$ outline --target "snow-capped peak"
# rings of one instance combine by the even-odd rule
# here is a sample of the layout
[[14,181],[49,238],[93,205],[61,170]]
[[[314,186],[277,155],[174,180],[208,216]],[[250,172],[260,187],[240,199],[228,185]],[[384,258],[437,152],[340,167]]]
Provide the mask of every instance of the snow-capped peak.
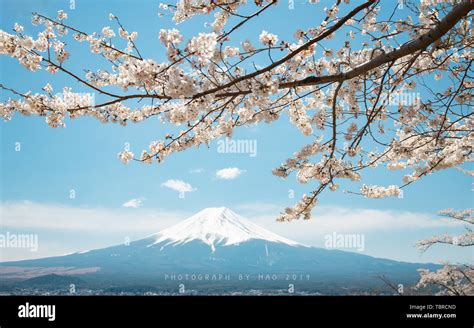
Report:
[[219,207],[217,208],[207,208],[201,211],[187,219],[171,227],[161,231],[154,235],[156,238],[154,245],[168,240],[163,247],[169,245],[173,245],[184,244],[191,241],[199,240],[209,245],[214,252],[216,245],[220,244],[225,246],[229,245],[238,244],[253,239],[282,243],[293,246],[302,246],[301,244],[285,238],[262,228],[225,207]]

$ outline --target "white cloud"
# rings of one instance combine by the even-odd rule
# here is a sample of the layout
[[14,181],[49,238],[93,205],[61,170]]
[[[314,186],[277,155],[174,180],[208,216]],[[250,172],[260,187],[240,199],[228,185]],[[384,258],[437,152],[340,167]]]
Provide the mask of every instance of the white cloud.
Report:
[[204,173],[205,170],[201,168],[196,168],[198,169],[193,169],[189,171],[189,173],[194,174],[199,174]]
[[373,209],[355,208],[332,206],[319,206],[313,211],[312,220],[302,220],[282,223],[274,221],[283,207],[278,210],[271,210],[274,205],[263,203],[261,206],[270,210],[270,211],[265,214],[253,208],[258,208],[256,203],[245,205],[239,205],[242,210],[242,214],[267,229],[292,239],[310,244],[312,239],[335,232],[340,233],[382,233],[382,232],[398,234],[409,231],[423,231],[429,229],[435,229],[456,228],[463,227],[462,223],[457,222],[428,213]]
[[56,204],[48,204],[25,201],[20,202],[6,202],[0,205],[0,210],[1,224],[2,228],[35,229],[51,229],[109,233],[116,232],[128,235],[132,234],[147,235],[156,232],[180,221],[186,218],[193,213],[181,211],[171,211],[160,209],[147,209],[139,208],[133,211],[127,211],[123,209],[99,208],[71,206]]
[[[268,203],[250,203],[231,206],[237,213],[272,231],[289,236],[303,236],[310,237],[315,234],[331,233],[335,231],[340,232],[396,231],[421,230],[430,228],[461,227],[465,225],[458,222],[432,214],[416,212],[356,208],[347,208],[332,206],[321,206],[314,209],[312,220],[303,220],[281,223],[275,221],[281,207]],[[24,228],[40,228],[80,230],[102,230],[106,227],[116,231],[132,231],[155,232],[170,225],[185,219],[195,213],[187,211],[170,211],[157,208],[153,209],[139,208],[135,211],[126,211],[122,209],[100,208],[39,203],[28,201],[17,201],[0,203],[1,227]],[[265,209],[260,212],[259,208]]]
[[166,187],[172,189],[181,193],[190,192],[195,191],[196,189],[192,187],[192,185],[181,180],[178,180],[170,179],[161,184],[162,187]]
[[225,168],[217,171],[216,173],[216,177],[219,179],[230,180],[234,179],[241,175],[241,174],[245,172],[245,170],[242,170],[236,167],[228,167],[230,168]]
[[138,208],[131,211],[120,208],[97,208],[38,203],[26,201],[0,203],[0,233],[10,232],[15,233],[38,234],[38,251],[32,252],[26,248],[9,248],[1,251],[0,261],[6,261],[57,256],[82,250],[102,248],[123,243],[125,239],[130,240],[138,240],[175,224],[188,217],[194,213],[182,211],[171,211],[160,209],[150,209]]
[[143,203],[142,199],[131,199],[122,204],[122,207],[131,208],[138,208],[142,206],[143,204]]

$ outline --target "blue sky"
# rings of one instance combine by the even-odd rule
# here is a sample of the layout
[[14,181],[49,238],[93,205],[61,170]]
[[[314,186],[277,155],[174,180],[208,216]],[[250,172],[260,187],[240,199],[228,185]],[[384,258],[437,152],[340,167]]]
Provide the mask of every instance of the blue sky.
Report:
[[[44,118],[15,116],[11,122],[1,122],[1,170],[2,230],[19,233],[39,233],[40,249],[37,253],[27,253],[21,250],[7,250],[2,257],[9,259],[44,256],[120,243],[126,237],[139,238],[180,220],[203,208],[213,206],[227,206],[268,228],[284,235],[315,246],[322,246],[325,232],[365,233],[366,253],[374,256],[421,262],[447,260],[473,262],[473,250],[439,246],[421,255],[414,246],[415,240],[446,232],[462,232],[463,227],[440,219],[435,215],[438,210],[450,207],[462,209],[473,205],[472,180],[453,168],[430,176],[404,190],[404,199],[371,200],[337,191],[324,193],[319,199],[322,208],[315,211],[313,221],[277,224],[273,221],[280,209],[293,204],[305,192],[309,192],[314,185],[298,185],[294,176],[282,180],[272,175],[270,171],[311,139],[301,135],[285,116],[277,122],[238,129],[233,138],[257,141],[257,157],[251,157],[247,154],[222,154],[217,152],[217,144],[172,155],[160,165],[147,166],[134,163],[124,166],[116,157],[127,142],[137,154],[152,141],[163,138],[170,128],[153,119],[124,127],[110,124],[105,125],[89,118],[67,121],[66,129],[51,129],[44,122]],[[70,1],[23,1],[1,0],[0,28],[9,32],[16,21],[25,26],[25,33],[37,33],[37,28],[30,24],[30,13],[36,11],[54,18],[58,9],[65,9],[69,16],[67,23],[89,32],[98,31],[105,26],[116,27],[108,19],[109,12],[115,14],[128,29],[139,33],[137,44],[143,56],[162,62],[164,53],[157,36],[160,28],[176,27],[169,17],[158,17],[158,1],[76,1],[74,10],[69,9]],[[235,33],[234,40],[253,39],[264,29],[276,34],[282,39],[290,39],[295,29],[308,27],[321,19],[322,11],[296,0],[295,9],[289,10],[285,1],[241,32]],[[46,71],[28,72],[10,58],[0,57],[1,82],[20,91],[38,91],[49,81],[57,92],[65,85],[72,85],[75,91],[88,91],[59,72],[53,79]],[[104,60],[89,53],[87,45],[70,41],[68,47],[73,56],[65,63],[71,71],[80,72],[85,68],[94,69],[108,66]],[[365,184],[400,184],[400,174],[378,169],[363,172]],[[204,26],[209,17],[197,17],[178,26],[186,37],[209,29]],[[176,191],[161,186],[167,179],[180,179],[197,189],[180,199]],[[234,180],[216,179],[216,170],[235,166],[246,171]],[[140,199],[143,205],[138,209],[121,207],[129,199]],[[357,190],[359,184],[343,185],[341,189]],[[82,226],[77,220],[92,224],[94,229]],[[290,188],[295,191],[295,199],[288,198]],[[11,96],[2,91],[1,100]],[[75,192],[75,199],[69,198],[71,189]],[[347,225],[340,220],[347,216]],[[22,151],[16,151],[17,142]]]

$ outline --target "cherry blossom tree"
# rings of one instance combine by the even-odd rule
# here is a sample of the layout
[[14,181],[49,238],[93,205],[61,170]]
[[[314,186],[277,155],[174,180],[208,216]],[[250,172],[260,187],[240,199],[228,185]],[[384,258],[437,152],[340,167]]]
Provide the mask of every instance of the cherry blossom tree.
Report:
[[468,264],[460,265],[455,265],[447,263],[440,269],[434,272],[427,269],[419,269],[421,277],[415,288],[420,289],[429,286],[434,286],[440,288],[436,295],[448,295],[455,296],[474,295],[474,267]]
[[[224,136],[230,137],[239,126],[273,122],[285,116],[312,141],[272,171],[276,176],[285,178],[294,173],[300,183],[316,183],[298,203],[282,212],[279,220],[309,219],[319,195],[326,190],[336,190],[344,179],[358,183],[367,169],[384,166],[389,170],[403,170],[406,174],[400,183],[387,186],[361,184],[354,193],[373,198],[400,196],[403,188],[431,173],[460,165],[472,158],[473,132],[472,91],[472,1],[408,0],[403,2],[373,0],[363,1],[336,0],[328,8],[312,0],[315,11],[324,10],[324,18],[309,29],[294,28],[294,38],[285,40],[268,30],[257,31],[259,42],[234,39],[235,31],[245,29],[250,21],[257,20],[282,4],[274,0],[179,0],[174,4],[160,4],[160,11],[179,23],[199,15],[211,17],[207,30],[186,40],[177,28],[157,31],[167,58],[163,63],[143,57],[139,49],[138,33],[127,29],[115,15],[110,14],[111,24],[92,34],[67,23],[67,13],[60,10],[56,18],[34,13],[32,22],[43,29],[35,36],[25,35],[19,22],[9,31],[0,31],[0,53],[13,58],[30,71],[44,69],[53,75],[66,74],[106,100],[96,103],[91,95],[72,91],[72,87],[65,87],[60,94],[53,95],[53,87],[48,82],[41,93],[14,89],[2,84],[1,88],[10,91],[13,97],[0,103],[0,116],[9,121],[15,113],[44,116],[48,125],[54,128],[65,126],[65,120],[88,116],[105,123],[138,123],[156,116],[165,123],[184,126],[179,133],[170,133],[153,142],[137,156],[129,150],[120,151],[119,159],[126,164],[131,161],[146,163],[160,162],[173,153],[202,145]],[[68,69],[68,62],[73,60],[66,41],[72,39],[90,46],[91,53],[104,59],[106,67],[83,74]],[[393,100],[416,90],[423,90],[424,99],[393,105]],[[444,90],[436,90],[430,86],[433,79],[446,81]],[[335,49],[326,44],[333,39],[342,40]],[[394,19],[395,13],[405,17]],[[298,25],[297,19],[287,23]],[[402,2],[404,9],[397,12]]]
[[[474,266],[470,264],[455,265],[455,264],[446,263],[442,268],[434,272],[424,269],[420,269],[420,279],[414,288],[421,289],[430,286],[435,286],[439,288],[438,294],[443,295],[474,295]],[[474,225],[473,208],[457,211],[453,209],[446,209],[439,212],[440,215],[461,222],[466,223],[465,231],[463,234],[456,236],[446,234],[425,239],[418,242],[417,245],[423,252],[437,244],[446,244],[461,247],[470,247],[474,246],[474,232],[471,227]],[[474,176],[474,171],[462,170],[466,175]]]

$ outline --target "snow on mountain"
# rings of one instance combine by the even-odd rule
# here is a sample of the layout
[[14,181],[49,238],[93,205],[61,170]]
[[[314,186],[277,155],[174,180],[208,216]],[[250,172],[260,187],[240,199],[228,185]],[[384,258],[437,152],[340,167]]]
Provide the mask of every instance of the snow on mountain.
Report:
[[280,236],[265,229],[244,218],[227,208],[223,207],[217,208],[207,208],[201,211],[187,219],[171,227],[161,231],[154,235],[155,241],[151,246],[165,242],[162,248],[171,245],[179,245],[198,240],[203,242],[211,247],[214,252],[217,245],[232,245],[251,240],[262,240],[294,246],[305,246],[296,242]]

